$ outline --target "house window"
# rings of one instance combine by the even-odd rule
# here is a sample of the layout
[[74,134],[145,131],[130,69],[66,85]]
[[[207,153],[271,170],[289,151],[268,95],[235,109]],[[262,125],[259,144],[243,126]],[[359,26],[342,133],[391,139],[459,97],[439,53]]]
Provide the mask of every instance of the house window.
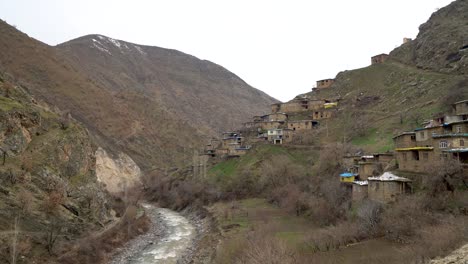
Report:
[[461,147],[465,146],[464,141],[463,139],[460,139],[460,145]]
[[448,146],[448,142],[444,140],[445,141],[440,141],[439,144],[439,148],[447,148]]
[[456,133],[462,133],[462,127],[461,126],[457,126],[456,129]]
[[421,138],[424,138],[425,137],[425,133],[423,131],[421,132],[420,133]]
[[419,152],[417,151],[412,151],[412,154],[413,160],[419,160]]

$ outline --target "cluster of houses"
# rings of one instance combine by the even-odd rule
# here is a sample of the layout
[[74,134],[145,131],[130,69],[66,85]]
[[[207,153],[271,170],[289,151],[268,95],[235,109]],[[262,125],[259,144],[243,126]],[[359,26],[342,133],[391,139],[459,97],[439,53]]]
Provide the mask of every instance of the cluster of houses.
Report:
[[285,103],[279,103],[271,105],[271,113],[263,116],[254,116],[251,122],[244,123],[241,132],[255,136],[256,141],[265,141],[274,144],[286,144],[294,142],[295,136],[300,132],[315,129],[319,124],[320,120],[333,117],[338,109],[338,102],[324,99],[314,99],[306,97],[299,97]]
[[279,103],[271,105],[271,113],[266,115],[258,116],[254,116],[250,122],[246,122],[239,131],[222,133],[221,139],[212,139],[205,148],[202,155],[225,157],[236,157],[244,155],[252,146],[247,143],[257,143],[264,142],[272,144],[288,144],[293,142],[297,133],[314,129],[319,125],[319,120],[325,119],[333,117],[338,109],[338,102],[322,99],[313,99],[305,97],[300,97],[285,103]]
[[403,133],[394,137],[396,157],[401,170],[424,173],[429,172],[434,161],[443,158],[453,157],[458,160],[463,164],[468,164],[468,100],[456,102],[453,106],[454,114],[450,115],[438,114],[431,120],[424,123],[422,127],[409,132]]
[[464,168],[468,168],[468,146],[466,142],[468,138],[468,100],[453,103],[453,115],[438,114],[433,119],[424,123],[423,127],[397,135],[393,138],[395,147],[394,153],[383,153],[371,155],[357,156],[347,155],[342,159],[348,170],[340,174],[340,181],[352,189],[352,201],[359,201],[367,198],[385,203],[395,200],[398,195],[411,191],[411,180],[406,178],[397,176],[391,172],[381,172],[391,169],[414,173],[429,173],[434,169],[433,164],[442,159],[452,158],[458,160]]
[[[247,142],[251,143],[266,142],[273,144],[290,144],[300,137],[298,132],[311,130],[319,125],[320,120],[331,118],[335,115],[338,108],[338,100],[315,99],[305,96],[300,96],[288,102],[272,104],[270,114],[259,116],[254,116],[252,120],[243,124],[242,128],[238,131],[222,133],[221,139],[212,139],[206,146],[201,155],[225,157],[237,157],[245,154],[251,147]],[[316,81],[316,85],[312,90],[316,92],[333,87],[335,80],[330,78]],[[371,58],[371,64],[383,63],[388,58],[388,54],[379,54]]]

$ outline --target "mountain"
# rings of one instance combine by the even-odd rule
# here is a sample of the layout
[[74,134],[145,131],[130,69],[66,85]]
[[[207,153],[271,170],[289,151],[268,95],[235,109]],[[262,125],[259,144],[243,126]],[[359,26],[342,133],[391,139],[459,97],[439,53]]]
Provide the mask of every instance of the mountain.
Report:
[[441,72],[464,74],[468,74],[468,1],[455,1],[443,8],[433,14],[428,21],[420,26],[418,35],[416,39],[405,44],[391,52],[391,55],[394,59],[409,65],[417,66],[418,68]]
[[131,90],[146,95],[169,111],[174,113],[183,120],[212,135],[220,130],[232,129],[251,117],[253,113],[266,112],[268,106],[277,101],[264,93],[251,87],[241,79],[221,66],[178,51],[156,47],[138,45],[100,35],[88,35],[56,46],[66,57],[70,59],[74,66],[81,69],[101,86],[111,89],[115,93]]
[[204,143],[204,139],[219,131],[233,127],[258,112],[266,112],[270,104],[276,100],[251,87],[239,78],[220,66],[177,51],[137,45],[97,35],[87,36],[53,47],[33,39],[2,21],[0,25],[0,71],[9,75],[38,98],[69,112],[74,117],[86,126],[97,143],[115,155],[122,151],[129,155],[143,169],[180,165],[190,160],[194,149]]
[[430,119],[436,114],[452,112],[451,103],[468,98],[468,24],[468,1],[455,1],[434,13],[429,20],[420,26],[420,31],[416,39],[404,44],[390,52],[390,56],[384,63],[372,65],[359,69],[341,71],[336,77],[336,81],[331,88],[305,94],[313,98],[320,98],[339,99],[339,108],[335,117],[322,123],[323,135],[328,129],[328,137],[322,137],[323,142],[332,142],[337,140],[350,142],[369,151],[384,151],[393,149],[392,136],[400,132],[414,129],[420,126],[423,121]]

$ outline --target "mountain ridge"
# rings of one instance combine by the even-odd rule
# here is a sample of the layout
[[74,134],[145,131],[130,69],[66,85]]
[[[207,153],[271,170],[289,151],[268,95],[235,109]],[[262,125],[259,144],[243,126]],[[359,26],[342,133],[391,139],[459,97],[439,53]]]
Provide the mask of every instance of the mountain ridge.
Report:
[[[276,100],[251,87],[238,77],[219,65],[203,61],[179,51],[138,45],[98,35],[87,35],[54,47],[31,38],[1,20],[0,29],[3,37],[0,41],[0,70],[16,79],[18,83],[30,91],[35,97],[70,113],[88,128],[97,143],[115,155],[121,151],[127,153],[143,170],[154,167],[167,167],[185,164],[191,160],[192,151],[202,145],[207,138],[215,135],[218,131],[234,127],[258,112],[267,111],[270,103]],[[126,50],[124,55],[119,46]],[[115,56],[108,56],[111,51]]]

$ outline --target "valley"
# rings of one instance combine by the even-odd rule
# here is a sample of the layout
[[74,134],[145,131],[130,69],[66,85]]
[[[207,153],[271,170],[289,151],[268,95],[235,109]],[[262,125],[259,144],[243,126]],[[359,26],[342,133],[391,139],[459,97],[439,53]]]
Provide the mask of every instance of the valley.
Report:
[[334,78],[317,80],[314,87],[284,103],[251,86],[238,76],[220,65],[176,50],[137,44],[99,34],[86,35],[52,46],[32,38],[2,20],[0,24],[0,203],[0,263],[114,263],[276,263],[287,264],[310,263],[466,263],[468,236],[468,41],[468,1],[458,0],[438,10],[421,26],[415,39],[407,38],[394,50],[368,57],[370,65],[357,69],[341,69]]

